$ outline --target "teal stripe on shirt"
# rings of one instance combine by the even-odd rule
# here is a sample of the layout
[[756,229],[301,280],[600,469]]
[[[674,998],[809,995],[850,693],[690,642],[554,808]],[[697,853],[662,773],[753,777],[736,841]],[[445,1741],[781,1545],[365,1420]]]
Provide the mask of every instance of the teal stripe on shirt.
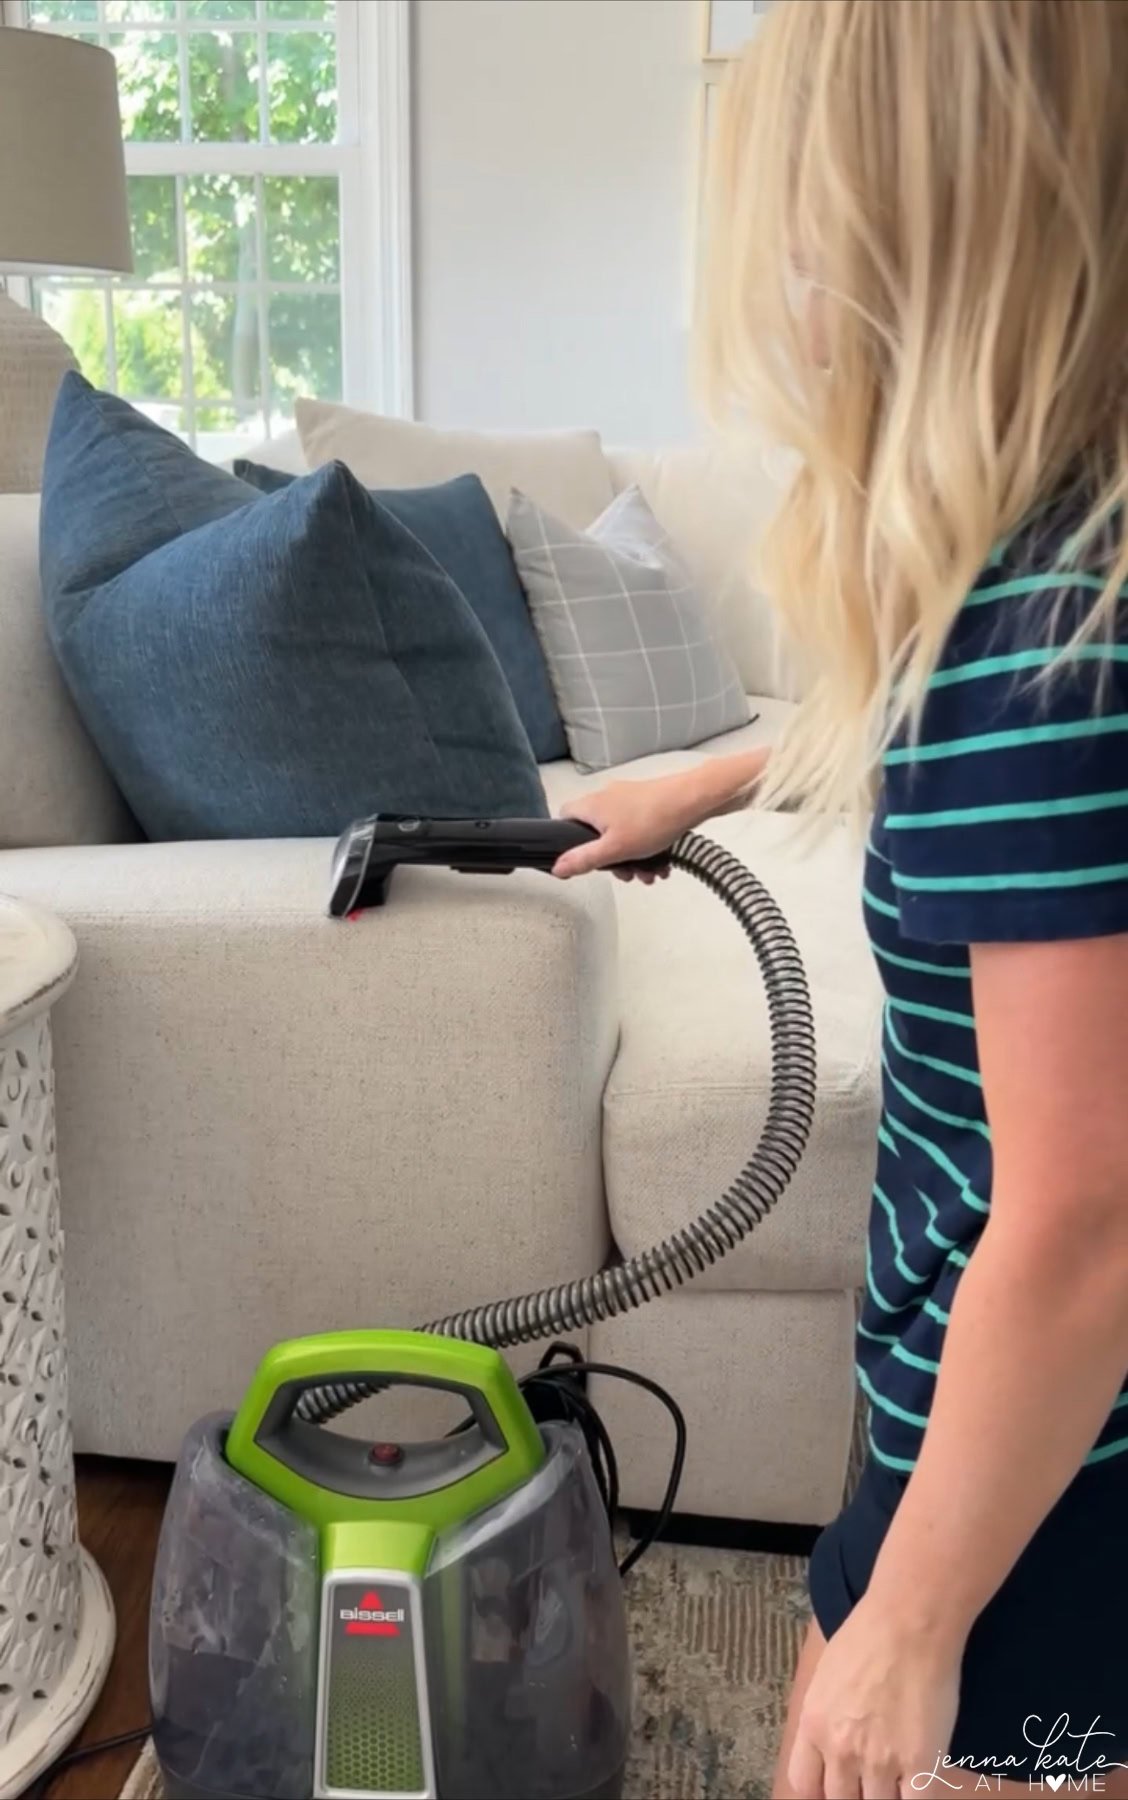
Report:
[[880,1186],[875,1181],[872,1194],[885,1214],[894,1248],[894,1265],[903,1279],[913,1285],[922,1285],[929,1280],[930,1276],[914,1271],[905,1260],[905,1249],[904,1242],[898,1227],[895,1210],[891,1202]]
[[887,1003],[884,1022],[886,1036],[898,1055],[909,1061],[956,1079],[978,1088],[982,1088],[982,1080],[978,1072],[944,1060],[909,1050],[900,1039],[896,1031]]
[[955,1241],[940,1231],[936,1223],[939,1216],[939,1211],[935,1204],[918,1185],[914,1191],[928,1213],[929,1217],[925,1235],[938,1247],[949,1251],[949,1261],[956,1255]]
[[960,876],[916,876],[894,871],[893,883],[900,891],[947,893],[987,893],[1073,889],[1128,879],[1128,861],[1092,867],[1042,871],[1026,871]]
[[925,1135],[914,1131],[892,1115],[886,1112],[886,1119],[891,1129],[918,1146],[956,1185],[961,1199],[976,1213],[986,1215],[989,1211],[988,1203],[976,1195],[966,1177],[958,1167],[935,1143]]
[[965,1114],[954,1114],[937,1107],[919,1095],[898,1077],[893,1071],[887,1055],[883,1053],[882,1060],[884,1068],[893,1087],[917,1110],[941,1123],[959,1130],[974,1132],[990,1141],[990,1131],[985,1121]]
[[930,690],[1003,674],[1038,668],[1045,668],[1058,661],[1067,666],[1073,663],[1128,661],[1128,645],[1097,642],[1085,642],[1068,651],[1061,645],[1043,645],[1007,653],[1003,653],[937,669],[927,683]]
[[874,1458],[884,1466],[898,1473],[911,1473],[916,1466],[914,1460],[894,1456],[881,1449],[877,1443],[871,1426],[868,1435],[870,1451]]
[[943,809],[928,812],[888,814],[885,820],[886,828],[894,831],[1025,821],[1111,810],[1128,806],[1128,788],[1048,800],[1038,800]]
[[963,604],[970,607],[1006,598],[1060,588],[1066,591],[1082,588],[1102,593],[1107,583],[1103,578],[1083,571],[1064,569],[1025,575],[986,587],[970,590]]
[[938,1008],[924,1003],[898,999],[889,996],[886,1002],[887,1008],[907,1015],[968,1028],[974,1031],[975,1023],[973,1015],[946,1009]]
[[879,1290],[873,1273],[871,1248],[867,1242],[866,1255],[866,1280],[867,1290],[877,1306],[885,1314],[891,1316],[909,1311],[922,1306],[922,1301],[919,1295],[914,1295],[900,1305],[890,1302]]
[[1128,1452],[1128,1436],[1097,1447],[1091,1451],[1085,1459],[1086,1465],[1094,1464]]
[[877,897],[867,888],[863,887],[862,893],[864,903],[877,912],[888,917],[899,919],[899,912],[896,906]]
[[932,963],[917,959],[905,957],[890,951],[874,943],[871,947],[875,955],[881,960],[893,966],[920,973],[964,980],[968,979],[968,968],[938,963]]
[[1128,730],[1128,713],[1105,713],[1076,720],[1047,723],[976,734],[953,740],[892,746],[885,753],[885,764],[896,765],[927,761],[991,751],[1101,736]]
[[877,1130],[878,1141],[896,1157],[900,1157],[900,1150],[889,1134],[884,1124],[879,1122]]
[[857,1374],[860,1386],[873,1406],[892,1417],[923,1430],[928,1422],[926,1417],[906,1410],[884,1396],[878,1391],[861,1366],[857,1364]]
[[860,1322],[857,1327],[858,1335],[870,1341],[892,1346],[898,1343],[899,1339],[893,1333],[877,1333]]
[[892,1354],[895,1359],[907,1366],[935,1375],[939,1373],[940,1365],[937,1360],[924,1357],[906,1349],[902,1342],[898,1341],[893,1346]]

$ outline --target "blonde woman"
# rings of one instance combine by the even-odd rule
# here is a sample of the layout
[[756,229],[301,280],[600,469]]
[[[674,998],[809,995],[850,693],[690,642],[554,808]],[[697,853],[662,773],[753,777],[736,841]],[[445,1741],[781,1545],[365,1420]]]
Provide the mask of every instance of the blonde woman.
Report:
[[815,814],[872,813],[861,903],[888,997],[884,1028],[884,1095],[857,1366],[870,1406],[872,1452],[857,1496],[820,1538],[811,1563],[813,1623],[799,1667],[775,1790],[781,1798],[1058,1791],[1128,1795],[1128,632],[1123,600],[1128,561],[1128,5],[1122,0],[782,0],[739,69],[721,122],[704,347],[715,410],[765,420],[801,459],[766,548],[766,583],[810,672],[809,695],[782,747],[647,784],[618,783],[568,809],[602,830],[600,844],[562,859],[561,875],[645,855],[704,818],[743,803],[801,802]]

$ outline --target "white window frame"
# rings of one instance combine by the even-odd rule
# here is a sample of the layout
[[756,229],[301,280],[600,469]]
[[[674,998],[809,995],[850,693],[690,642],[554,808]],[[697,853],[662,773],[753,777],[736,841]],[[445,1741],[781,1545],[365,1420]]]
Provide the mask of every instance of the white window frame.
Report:
[[[410,0],[337,0],[339,138],[337,143],[309,145],[175,142],[125,145],[127,174],[192,176],[198,174],[337,175],[340,199],[340,289],[342,324],[342,397],[347,405],[408,418],[414,413],[410,148]],[[0,0],[0,23],[28,26],[28,0]],[[266,268],[263,239],[266,224],[259,210],[259,270]],[[268,353],[267,333],[259,331],[263,357]],[[185,377],[190,396],[191,366],[186,358]],[[284,21],[271,21],[271,30],[287,28]],[[266,305],[266,288],[260,289],[259,306]]]

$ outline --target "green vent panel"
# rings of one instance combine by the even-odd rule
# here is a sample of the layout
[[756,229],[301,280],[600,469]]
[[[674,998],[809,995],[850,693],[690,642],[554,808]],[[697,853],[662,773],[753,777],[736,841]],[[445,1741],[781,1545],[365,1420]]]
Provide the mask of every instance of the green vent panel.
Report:
[[360,1791],[383,1795],[420,1794],[427,1786],[409,1589],[384,1581],[366,1583],[334,1582],[329,1591],[328,1665],[323,1717],[325,1786],[330,1790]]

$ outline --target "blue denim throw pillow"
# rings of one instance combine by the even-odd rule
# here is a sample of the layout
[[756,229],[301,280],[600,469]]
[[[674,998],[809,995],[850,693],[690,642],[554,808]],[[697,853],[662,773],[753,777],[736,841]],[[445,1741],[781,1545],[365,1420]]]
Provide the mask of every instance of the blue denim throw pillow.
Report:
[[353,818],[377,809],[454,816],[545,816],[547,810],[535,762],[502,670],[468,603],[419,538],[336,463],[264,499],[237,478],[202,462],[181,441],[71,372],[61,386],[46,454],[41,519],[41,569],[48,633],[85,723],[145,833],[153,839],[333,835]]
[[[538,763],[566,758],[568,747],[545,660],[508,543],[481,480],[471,473],[428,488],[369,491],[418,537],[458,586],[483,627],[506,677]],[[235,474],[265,493],[278,492],[296,477],[241,458],[233,464]]]

